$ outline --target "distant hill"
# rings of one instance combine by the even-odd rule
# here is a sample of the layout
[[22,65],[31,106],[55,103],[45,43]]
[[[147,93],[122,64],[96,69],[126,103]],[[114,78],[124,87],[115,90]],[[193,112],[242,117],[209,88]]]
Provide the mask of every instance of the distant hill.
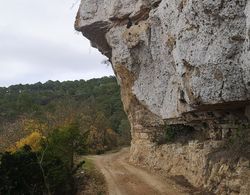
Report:
[[[27,134],[29,134],[24,129],[35,130],[38,126],[42,126],[47,130],[63,126],[73,121],[79,121],[82,133],[90,132],[93,138],[93,131],[101,132],[103,138],[105,137],[107,129],[114,132],[119,138],[119,144],[129,143],[130,139],[130,127],[126,115],[123,110],[122,103],[120,99],[120,90],[115,77],[111,76],[98,79],[92,79],[87,81],[83,80],[77,81],[67,81],[63,82],[55,81],[49,81],[43,84],[39,82],[39,83],[28,85],[14,85],[7,88],[4,87],[0,88],[0,141],[6,143],[2,145],[2,148],[7,147]],[[107,147],[104,138],[100,147]],[[92,141],[88,140],[91,145],[95,145]]]

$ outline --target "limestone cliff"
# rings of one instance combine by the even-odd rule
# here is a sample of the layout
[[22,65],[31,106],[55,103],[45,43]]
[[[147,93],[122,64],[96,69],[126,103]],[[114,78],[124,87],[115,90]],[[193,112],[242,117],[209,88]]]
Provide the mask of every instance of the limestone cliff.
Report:
[[[250,170],[249,166],[250,146],[249,124],[250,116],[250,0],[82,0],[76,19],[75,28],[91,41],[93,47],[97,48],[111,60],[114,71],[121,86],[122,99],[132,127],[131,162],[140,164],[173,176],[184,176],[194,187],[201,187],[218,194],[248,194],[250,190]],[[177,140],[165,143],[166,125],[173,127],[178,124],[184,124],[194,129]]]

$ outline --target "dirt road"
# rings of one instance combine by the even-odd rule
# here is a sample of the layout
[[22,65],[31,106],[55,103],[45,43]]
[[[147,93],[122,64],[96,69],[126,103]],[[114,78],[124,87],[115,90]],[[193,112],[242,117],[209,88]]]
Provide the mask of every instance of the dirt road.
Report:
[[108,185],[109,195],[169,195],[179,195],[186,194],[185,189],[177,185],[171,180],[166,179],[148,172],[145,170],[134,166],[128,163],[129,148],[125,148],[117,153],[105,154],[106,155],[95,156],[89,157],[94,161],[96,165],[104,175],[106,179]]

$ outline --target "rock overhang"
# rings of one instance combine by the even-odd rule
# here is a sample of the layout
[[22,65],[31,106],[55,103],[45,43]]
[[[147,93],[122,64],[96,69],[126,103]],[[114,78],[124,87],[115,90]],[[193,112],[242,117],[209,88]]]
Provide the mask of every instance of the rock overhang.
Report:
[[[249,2],[243,0],[239,1],[215,1],[209,0],[199,1],[177,0],[173,1],[167,0],[158,0],[154,1],[144,0],[128,0],[124,1],[110,0],[84,0],[81,4],[76,21],[75,28],[83,33],[91,42],[93,46],[97,48],[112,61],[114,71],[119,79],[122,72],[117,73],[116,67],[122,66],[131,72],[135,77],[134,82],[130,89],[140,103],[147,107],[151,112],[168,121],[184,121],[192,119],[184,116],[191,112],[226,110],[230,107],[237,109],[248,106],[250,97],[250,83],[249,18]],[[132,22],[132,26],[128,28],[128,22]]]

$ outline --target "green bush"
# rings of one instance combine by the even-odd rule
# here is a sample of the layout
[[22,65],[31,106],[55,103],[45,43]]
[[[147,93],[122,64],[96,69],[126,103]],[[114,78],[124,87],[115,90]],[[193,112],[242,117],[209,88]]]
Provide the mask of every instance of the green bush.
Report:
[[84,144],[85,137],[80,133],[78,124],[77,123],[73,123],[69,125],[68,126],[56,129],[52,131],[52,133],[48,136],[47,141],[43,144],[45,149],[47,146],[46,153],[48,155],[56,156],[62,160],[67,168],[71,171],[74,167],[74,156],[77,154],[81,154],[85,153],[86,149],[85,142]]
[[73,177],[76,171],[85,163],[81,161],[79,165],[74,165],[74,157],[77,152],[81,151],[80,148],[83,148],[82,138],[79,132],[78,124],[71,124],[69,126],[54,130],[42,144],[42,149],[37,152],[33,152],[30,146],[25,146],[20,150],[14,153],[4,153],[0,155],[0,194],[8,195],[45,194],[52,194],[59,195],[74,194],[75,190],[74,181]]
[[250,132],[249,134],[250,126],[248,125],[241,125],[234,131],[233,131],[231,136],[229,137],[228,142],[229,147],[234,148],[240,148],[244,146],[249,144],[250,140]]
[[193,133],[194,132],[194,128],[193,127],[181,124],[177,124],[175,125],[165,125],[164,134],[164,139],[166,143],[177,141],[177,140],[182,138],[186,138],[190,137]]
[[0,174],[0,194],[12,195],[13,194],[42,194],[44,187],[45,189],[42,173],[37,160],[37,154],[31,151],[30,147],[26,146],[23,149],[13,154],[7,152],[1,155]]

